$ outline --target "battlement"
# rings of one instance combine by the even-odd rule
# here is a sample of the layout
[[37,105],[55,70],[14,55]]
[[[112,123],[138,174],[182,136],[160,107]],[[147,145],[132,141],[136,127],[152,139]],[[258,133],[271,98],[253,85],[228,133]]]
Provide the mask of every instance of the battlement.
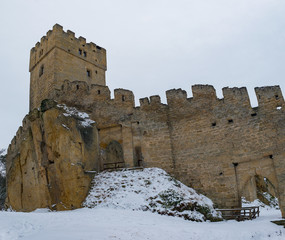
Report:
[[216,92],[216,91],[212,85],[193,85],[192,87],[193,99],[196,100],[203,98],[206,99],[210,100],[214,100],[217,99]]
[[45,36],[42,37],[40,42],[37,42],[30,52],[30,68],[29,66],[30,73],[34,69],[37,64],[54,48],[58,48],[81,59],[85,60],[106,71],[107,67],[106,66],[106,50],[92,42],[87,43],[85,38],[81,36],[77,38],[75,37],[75,33],[69,30],[65,32],[62,26],[58,24],[53,25],[53,29],[48,31]]
[[124,89],[119,88],[114,90],[114,99],[115,103],[123,104],[127,104],[133,107],[135,106],[134,95],[132,91]]
[[244,87],[238,88],[236,87],[232,88],[226,87],[222,89],[223,94],[225,103],[237,106],[238,105],[249,108],[251,107],[250,101],[247,89]]
[[179,88],[180,89],[173,89],[166,91],[166,96],[168,105],[179,104],[187,102],[187,93],[186,91]]
[[265,87],[256,87],[255,89],[256,97],[257,95],[258,105],[262,108],[275,108],[279,107],[284,106],[284,100],[280,86],[269,86]]
[[[222,101],[225,105],[231,106],[239,108],[251,109],[250,99],[248,93],[247,89],[244,87],[239,88],[235,87],[232,88],[226,87],[222,89],[224,98],[219,101],[214,100],[219,100],[216,95],[216,92],[213,86],[209,85],[193,85],[192,88],[193,98],[187,98],[187,94],[185,90],[179,89],[173,89],[166,91],[167,102],[169,106],[174,108],[178,106],[190,107],[193,106],[199,107],[201,105],[198,103],[205,103],[218,104]],[[265,111],[272,111],[279,107],[285,106],[285,104],[280,87],[278,86],[270,86],[266,87],[255,88],[256,95],[258,100],[258,106],[262,109],[268,109]],[[141,106],[148,104],[145,98],[140,101]]]

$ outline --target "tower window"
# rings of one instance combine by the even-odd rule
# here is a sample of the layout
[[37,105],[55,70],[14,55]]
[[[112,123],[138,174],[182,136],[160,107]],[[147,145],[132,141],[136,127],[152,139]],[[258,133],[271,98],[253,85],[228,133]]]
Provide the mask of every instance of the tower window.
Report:
[[122,101],[125,101],[125,97],[126,96],[122,95]]
[[88,77],[91,77],[91,71],[89,70],[86,71]]
[[82,55],[82,51],[83,50],[79,49],[79,55]]
[[87,52],[84,51],[83,53],[84,57],[87,57]]
[[96,75],[98,72],[96,69],[95,71]]
[[41,65],[39,72],[39,77],[41,77],[43,75],[44,71],[44,65]]

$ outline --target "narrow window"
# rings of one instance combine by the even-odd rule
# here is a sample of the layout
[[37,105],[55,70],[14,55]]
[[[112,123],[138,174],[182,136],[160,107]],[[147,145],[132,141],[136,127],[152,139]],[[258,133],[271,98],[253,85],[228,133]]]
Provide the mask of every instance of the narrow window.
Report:
[[79,89],[79,85],[76,85],[76,89],[78,90]]
[[212,125],[212,127],[216,126],[216,122],[213,122]]
[[87,76],[90,77],[91,77],[91,71],[89,70],[87,70]]
[[278,100],[279,98],[279,96],[277,95],[275,95],[275,99]]
[[99,96],[101,92],[100,91],[99,89],[97,92]]
[[96,75],[98,73],[96,69],[95,71]]
[[85,50],[83,53],[84,57],[87,57],[87,52]]
[[125,97],[126,96],[122,95],[122,101],[125,101]]
[[82,51],[83,50],[79,49],[79,55],[82,55]]
[[41,77],[43,75],[44,71],[44,66],[43,64],[40,68],[39,73],[39,77]]

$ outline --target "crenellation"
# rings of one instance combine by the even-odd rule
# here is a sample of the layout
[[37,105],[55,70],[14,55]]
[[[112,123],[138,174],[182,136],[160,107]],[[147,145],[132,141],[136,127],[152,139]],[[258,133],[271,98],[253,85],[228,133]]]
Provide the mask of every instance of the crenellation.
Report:
[[52,33],[52,30],[49,30],[46,34],[47,38],[49,38]]
[[187,102],[187,92],[185,91],[180,88],[178,89],[173,89],[166,91],[166,96],[168,105],[171,107],[173,105],[179,104],[183,103],[182,104]]
[[59,33],[63,32],[63,27],[61,25],[57,24],[56,23],[53,27],[52,31],[55,32],[61,32]]
[[236,107],[242,107],[251,108],[250,100],[247,89],[244,87],[238,88],[236,87],[232,88],[226,87],[222,89],[224,98],[224,102],[227,104],[229,104]]
[[115,89],[114,92],[114,99],[115,103],[124,104],[128,104],[132,106],[133,108],[135,105],[134,96],[133,92],[129,90],[123,89],[119,88],[121,89]]
[[45,36],[44,35],[41,39],[40,43],[41,47],[45,42],[46,40],[47,42],[47,37]]
[[[78,38],[78,39],[81,45],[82,44],[86,44],[86,38],[85,38],[81,36]],[[84,47],[84,46],[83,45],[83,47]]]
[[284,100],[280,86],[270,86],[266,87],[257,87],[256,86],[255,91],[257,98],[258,102],[258,106],[262,109],[266,109],[271,110],[278,108],[276,107],[280,107],[284,106]]
[[73,31],[69,30],[67,30],[67,33],[70,38],[72,38],[72,41],[75,37],[75,33]]
[[143,108],[147,106],[149,106],[150,102],[149,103],[149,98],[147,97],[143,98],[140,98],[139,100],[141,109],[142,108]]
[[216,91],[212,85],[193,85],[192,87],[193,99],[194,101],[199,100],[201,99],[205,101],[208,100],[210,101],[215,100],[217,99],[216,92]]
[[161,103],[161,99],[159,95],[153,95],[155,96],[150,96],[150,104],[153,105],[160,105]]
[[107,100],[111,100],[111,93],[108,87],[106,86],[99,85],[93,84],[92,83],[90,90],[90,95],[95,96],[94,100],[95,99],[100,99]]

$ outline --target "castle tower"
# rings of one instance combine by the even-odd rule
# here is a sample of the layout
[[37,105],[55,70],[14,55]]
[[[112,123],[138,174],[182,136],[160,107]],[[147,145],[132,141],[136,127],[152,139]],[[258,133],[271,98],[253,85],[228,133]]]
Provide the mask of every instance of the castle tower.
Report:
[[41,101],[49,97],[49,95],[53,89],[60,88],[64,81],[64,80],[75,81],[84,81],[90,85],[92,84],[105,85],[106,57],[106,50],[91,42],[86,44],[86,39],[82,37],[76,38],[74,33],[71,31],[64,32],[62,26],[57,24],[53,26],[53,30],[48,31],[46,36],[42,36],[40,44],[39,42],[31,49],[30,56],[30,63],[29,67],[30,75],[30,110],[39,107],[41,103]]

